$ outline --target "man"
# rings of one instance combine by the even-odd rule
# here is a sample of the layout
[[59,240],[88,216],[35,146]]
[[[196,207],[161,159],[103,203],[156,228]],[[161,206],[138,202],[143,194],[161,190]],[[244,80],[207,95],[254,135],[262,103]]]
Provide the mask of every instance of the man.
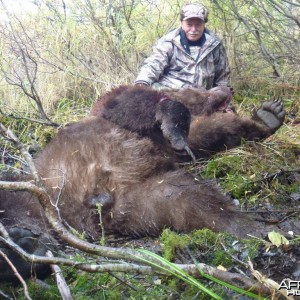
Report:
[[153,54],[145,60],[135,81],[135,84],[143,84],[151,86],[158,89],[163,88],[186,88],[190,87],[210,89],[216,86],[229,86],[230,74],[228,60],[225,49],[220,40],[210,31],[206,29],[205,24],[208,20],[208,11],[203,5],[197,4],[186,4],[181,10],[180,17],[181,27],[173,30],[161,38],[153,48]]

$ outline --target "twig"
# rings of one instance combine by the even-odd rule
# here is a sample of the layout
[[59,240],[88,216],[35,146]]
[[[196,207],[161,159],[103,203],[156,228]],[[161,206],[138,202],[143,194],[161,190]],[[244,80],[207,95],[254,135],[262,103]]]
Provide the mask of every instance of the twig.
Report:
[[273,298],[274,300],[275,293],[279,293],[285,297],[285,298],[290,300],[294,300],[294,297],[290,296],[288,296],[284,290],[279,289],[279,284],[271,279],[265,276],[256,270],[255,271],[252,263],[249,257],[248,261],[249,267],[252,274],[256,279],[271,290],[273,290],[272,300]]
[[[72,300],[73,298],[71,294],[71,292],[62,274],[62,271],[58,265],[51,264],[50,267],[53,272],[54,276],[56,280],[58,289],[63,300]],[[51,251],[48,250],[46,253],[46,256],[49,257],[53,258],[54,257]]]
[[17,149],[20,150],[25,159],[36,182],[40,187],[41,184],[41,180],[36,169],[31,156],[24,146],[20,141],[16,135],[9,129],[7,129],[1,122],[0,125],[0,134],[5,138],[12,142]]
[[254,183],[262,181],[269,180],[269,179],[272,180],[276,178],[285,174],[286,173],[299,173],[300,171],[300,169],[294,169],[292,170],[281,170],[275,173],[268,175],[266,175],[262,178],[258,180],[252,181],[250,182],[253,183]]
[[[205,264],[199,263],[198,263],[188,247],[186,247],[186,249],[189,255],[193,261],[197,272],[198,272],[198,277],[201,272],[216,278],[220,280],[243,289],[246,290],[250,290],[253,292],[255,292],[267,294],[271,292],[273,290],[266,286],[262,286],[256,282],[252,281],[251,279],[246,276],[242,274],[237,274],[219,270],[215,268],[214,269],[218,271],[215,274],[212,270],[204,269],[203,266]],[[195,277],[195,274],[191,275]]]
[[35,123],[47,126],[55,127],[59,127],[60,125],[60,124],[53,122],[43,121],[26,117],[22,116],[24,117],[15,116],[14,114],[10,114],[4,113],[0,108],[0,113],[4,116],[9,117],[13,119],[20,120],[24,120]]
[[0,299],[2,297],[5,299],[14,300],[9,296],[5,294],[5,293],[0,290],[0,297],[1,295]]
[[26,283],[13,264],[9,259],[5,253],[0,250],[0,254],[4,259],[12,270],[13,270],[14,274],[18,279],[22,285],[24,290],[24,295],[26,299],[31,300],[33,300],[32,299],[29,294],[27,285],[26,284]]
[[235,256],[230,253],[222,241],[220,241],[220,243],[222,246],[224,250],[231,258],[245,267],[249,268],[248,267],[248,265],[244,262],[239,259]]
[[99,217],[99,226],[101,230],[101,236],[100,243],[101,245],[105,245],[106,238],[105,237],[105,233],[102,217],[102,209],[103,205],[101,204],[97,204],[97,210]]
[[[129,281],[122,278],[119,276],[118,276],[111,272],[108,273],[115,278],[119,281],[120,281],[120,283],[127,285],[127,286],[135,291],[138,291],[138,288],[137,288],[128,282]],[[114,286],[114,289],[116,286],[118,285]]]

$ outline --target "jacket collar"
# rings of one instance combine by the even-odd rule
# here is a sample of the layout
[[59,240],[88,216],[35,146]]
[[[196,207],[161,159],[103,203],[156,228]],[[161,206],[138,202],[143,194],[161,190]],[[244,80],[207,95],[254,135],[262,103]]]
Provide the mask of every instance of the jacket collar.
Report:
[[[214,33],[207,29],[206,28],[204,32],[206,40],[203,46],[202,46],[200,54],[198,58],[198,61],[200,61],[210,53],[214,48],[220,44],[220,40],[219,39]],[[180,42],[180,32],[181,28],[176,28],[178,29],[173,30],[170,32],[165,36],[165,40],[171,42],[177,47],[190,57],[191,57],[185,50],[183,47]]]
[[203,47],[203,46],[206,41],[206,35],[204,34],[202,34],[201,38],[197,41],[196,42],[192,42],[188,41],[187,36],[186,38],[186,33],[181,29],[179,34],[180,36],[180,42],[183,47],[188,54],[191,54],[190,47],[191,46],[193,45]]

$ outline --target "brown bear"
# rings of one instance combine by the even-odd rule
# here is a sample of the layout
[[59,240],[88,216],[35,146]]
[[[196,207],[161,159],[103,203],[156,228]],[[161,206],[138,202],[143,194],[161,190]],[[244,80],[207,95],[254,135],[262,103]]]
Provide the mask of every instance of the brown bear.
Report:
[[185,151],[194,161],[195,158],[188,145],[187,140],[191,118],[190,111],[180,102],[173,100],[164,93],[157,91],[146,86],[121,86],[111,91],[100,98],[91,111],[91,115],[100,116],[126,129],[137,132],[142,136],[146,136],[162,141],[162,136],[170,143],[172,148],[176,151]]
[[[81,232],[85,232],[88,239],[92,241],[99,239],[100,231],[97,204],[103,204],[102,215],[105,232],[135,237],[146,236],[156,236],[165,228],[171,228],[180,232],[187,232],[197,228],[205,227],[218,231],[226,231],[239,236],[244,236],[248,233],[260,233],[264,231],[264,225],[237,211],[219,189],[212,182],[198,182],[192,176],[176,166],[172,158],[166,156],[162,148],[147,137],[143,137],[139,134],[125,129],[101,117],[90,117],[61,129],[58,134],[35,159],[36,166],[45,186],[58,208],[60,218],[69,226]],[[198,117],[192,122],[189,141],[200,156],[203,147],[216,152],[224,142],[233,146],[238,144],[242,138],[256,139],[266,137],[282,124],[282,105],[270,102],[261,107],[256,115],[257,121],[240,118],[233,114],[215,114],[205,119],[205,123],[200,122]],[[0,219],[15,241],[31,253],[44,253],[48,242],[53,245],[52,234],[40,205],[35,196],[28,192],[16,192],[0,190]],[[20,267],[22,274],[29,275],[32,266],[18,258],[7,247],[0,244],[1,249],[5,251],[16,265]],[[0,263],[0,279],[11,279],[13,275],[2,260]],[[210,136],[206,136],[207,132],[214,130]],[[227,139],[222,135],[228,135]]]
[[[160,97],[167,97],[180,102],[186,106],[192,115],[192,121],[189,129],[186,129],[188,122],[184,122],[184,125],[177,120],[181,117],[171,108],[166,111],[159,110],[159,124],[161,124],[162,130],[166,129],[164,135],[169,137],[169,141],[186,141],[186,134],[190,131],[188,138],[188,144],[192,151],[182,152],[183,147],[173,147],[179,161],[190,160],[194,153],[197,158],[206,157],[223,150],[238,146],[243,139],[250,140],[260,140],[272,134],[282,125],[285,114],[282,103],[278,101],[266,101],[263,105],[254,115],[252,119],[242,118],[233,113],[216,113],[227,108],[232,97],[232,92],[230,88],[221,86],[213,88],[210,90],[191,88],[187,89],[155,91],[148,87],[138,86],[121,86],[107,93],[100,97],[91,110],[90,116],[102,116],[107,119],[112,121],[124,128],[138,132],[143,136],[148,136],[166,152],[169,146],[159,137],[159,130],[153,126],[157,109],[155,105]],[[153,130],[147,132],[143,131],[147,125]],[[151,120],[146,120],[148,115]],[[185,157],[187,152],[190,157]],[[137,115],[143,116],[138,119]]]

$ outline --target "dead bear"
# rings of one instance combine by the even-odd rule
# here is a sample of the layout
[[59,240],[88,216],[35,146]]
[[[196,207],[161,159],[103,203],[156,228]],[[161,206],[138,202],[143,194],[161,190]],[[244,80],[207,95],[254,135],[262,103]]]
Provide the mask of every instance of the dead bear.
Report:
[[[70,226],[81,232],[85,232],[89,240],[99,240],[99,217],[96,202],[104,203],[103,219],[105,232],[134,237],[158,235],[165,228],[171,228],[180,232],[187,232],[194,229],[206,227],[216,231],[226,231],[238,236],[244,236],[248,233],[259,234],[264,231],[264,225],[255,221],[249,216],[240,214],[216,186],[210,182],[198,182],[182,169],[178,169],[172,159],[165,156],[161,148],[150,139],[139,135],[100,117],[90,117],[70,125],[60,131],[57,137],[52,140],[38,156],[35,161],[39,173],[43,179],[46,188],[58,205],[62,220]],[[0,219],[15,240],[24,245],[22,241],[26,240],[26,250],[42,254],[45,250],[45,245],[52,244],[51,230],[48,226],[43,212],[35,196],[23,191],[15,192],[0,190]],[[193,147],[198,148],[196,132],[201,136],[206,127],[215,129],[215,134],[199,143],[205,143],[207,149],[217,150],[224,135],[228,135],[227,142],[234,146],[241,138],[256,139],[271,134],[282,120],[282,106],[270,102],[262,107],[256,117],[260,122],[240,118],[233,114],[214,114],[205,120],[205,126],[196,120],[192,122],[189,140],[194,142]],[[26,276],[30,273],[32,266],[15,258],[10,249],[2,245],[9,257],[18,264]],[[7,279],[12,274],[3,261],[0,261],[0,279]],[[27,240],[28,232],[33,234]],[[233,140],[233,131],[237,134]]]
[[189,110],[180,102],[173,100],[164,93],[154,90],[149,87],[131,86],[121,86],[102,96],[92,110],[90,115],[98,115],[126,129],[137,132],[143,136],[148,136],[154,138],[159,138],[162,134],[170,143],[172,148],[176,151],[185,151],[195,162],[195,158],[187,143],[187,138],[189,131],[191,118]]
[[229,87],[223,86],[218,86],[208,90],[201,88],[173,89],[161,90],[170,97],[179,101],[183,103],[189,110],[193,116],[197,116],[204,115],[208,116],[216,112],[223,112],[232,106],[231,101],[233,96],[232,91]]
[[[161,92],[155,91],[148,87],[134,86],[122,86],[103,95],[94,105],[91,111],[90,115],[103,117],[114,122],[124,128],[141,133],[147,124],[154,124],[156,109],[154,105],[158,101],[159,97],[168,97],[184,104],[188,109],[192,116],[192,120],[189,130],[185,129],[183,134],[181,128],[185,128],[188,122],[184,122],[184,125],[177,121],[180,117],[171,107],[167,111],[163,110],[159,110],[159,120],[163,120],[161,127],[166,137],[169,137],[170,141],[175,140],[174,144],[183,136],[184,143],[179,145],[185,145],[186,137],[186,133],[190,132],[188,136],[188,143],[191,153],[187,150],[190,157],[186,156],[186,152],[179,151],[175,151],[178,161],[188,161],[194,154],[196,158],[202,158],[211,156],[217,152],[232,148],[240,145],[242,140],[261,140],[273,134],[282,124],[285,116],[285,112],[282,103],[278,101],[266,101],[263,105],[254,115],[252,119],[242,118],[233,113],[215,113],[226,109],[232,97],[232,92],[230,88],[221,86],[213,88],[209,90],[192,88],[175,90],[162,90]],[[143,132],[142,136],[148,136],[158,145],[169,154],[168,146],[158,135],[159,130],[152,127],[151,131]],[[151,121],[145,121],[146,115],[150,115]],[[173,149],[178,150],[183,147],[173,147]],[[143,117],[138,118],[138,114]]]

